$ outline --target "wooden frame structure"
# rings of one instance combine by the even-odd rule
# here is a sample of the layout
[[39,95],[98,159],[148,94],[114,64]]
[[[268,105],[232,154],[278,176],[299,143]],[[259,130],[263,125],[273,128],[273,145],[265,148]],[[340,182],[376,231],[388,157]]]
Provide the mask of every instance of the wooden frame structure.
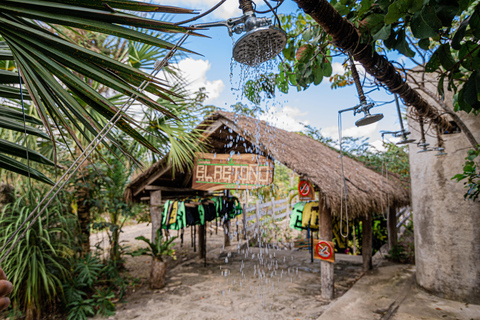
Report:
[[[316,186],[320,203],[320,240],[333,241],[332,215],[340,215],[342,206],[348,205],[350,217],[361,217],[364,221],[364,250],[367,254],[363,257],[365,270],[371,269],[371,231],[372,213],[379,212],[385,207],[401,207],[410,203],[410,195],[406,184],[393,174],[389,174],[389,179],[367,168],[362,163],[344,156],[342,164],[338,151],[304,135],[283,130],[269,125],[264,121],[231,113],[216,111],[197,127],[203,131],[202,139],[206,144],[207,152],[223,154],[238,153],[249,153],[261,155],[282,163]],[[153,228],[161,227],[161,215],[160,206],[167,199],[196,195],[205,196],[206,192],[192,189],[192,169],[186,168],[183,172],[174,170],[165,158],[155,164],[137,177],[128,185],[124,195],[127,201],[150,201]],[[332,299],[334,294],[334,267],[332,263],[321,261],[322,285],[322,296],[327,299]],[[347,199],[342,199],[342,189],[346,184],[349,195]],[[203,243],[205,230],[199,230],[199,243]],[[225,246],[229,245],[228,231],[225,237]],[[344,169],[345,183],[342,179],[341,169],[342,165]],[[199,252],[205,256],[204,249]],[[228,222],[224,227],[229,230]]]

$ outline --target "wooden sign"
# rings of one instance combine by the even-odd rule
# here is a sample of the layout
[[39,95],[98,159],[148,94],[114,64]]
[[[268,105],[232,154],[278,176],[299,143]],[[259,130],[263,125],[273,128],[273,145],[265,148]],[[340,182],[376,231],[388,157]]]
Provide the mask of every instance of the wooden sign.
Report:
[[302,201],[306,201],[315,200],[315,193],[312,184],[305,180],[300,180],[299,183],[298,187],[299,195],[299,199]]
[[305,239],[296,239],[298,240],[294,240],[294,248],[307,248],[311,245],[309,240]]
[[227,189],[237,189],[241,190],[250,189],[254,189],[273,183],[273,178],[274,166],[273,162],[265,157],[253,154],[242,154],[238,155],[200,153],[196,153],[192,184],[192,188],[198,190],[211,191]]
[[314,240],[314,258],[333,263],[335,262],[335,260],[334,243],[329,241],[319,240]]

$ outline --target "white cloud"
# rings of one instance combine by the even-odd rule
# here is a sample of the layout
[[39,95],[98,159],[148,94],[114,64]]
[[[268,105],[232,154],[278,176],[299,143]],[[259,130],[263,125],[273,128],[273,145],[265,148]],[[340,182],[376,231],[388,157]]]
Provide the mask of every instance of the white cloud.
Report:
[[211,63],[207,60],[200,59],[196,60],[192,58],[185,58],[175,65],[182,73],[185,79],[189,83],[187,89],[192,92],[198,91],[197,90],[202,87],[205,87],[208,97],[207,102],[218,98],[225,86],[224,82],[220,79],[211,81],[207,80],[206,74],[211,67]]
[[[266,113],[262,114],[259,118],[266,121],[272,125],[279,128],[289,131],[303,131],[305,126],[296,118],[308,115],[307,113],[301,111],[295,107],[285,106],[279,110],[273,105]],[[301,122],[305,124],[309,124],[309,120]]]
[[[239,8],[239,4],[238,0],[228,0],[206,17],[206,20],[212,20],[211,18],[221,19],[224,20],[235,17],[241,16],[242,12]],[[201,13],[211,8],[219,2],[219,0],[163,0],[160,4],[167,5],[172,5],[190,9],[194,9]],[[258,0],[259,4],[257,4],[258,9],[262,9],[267,7]],[[158,0],[155,2],[159,2]]]
[[[342,134],[343,137],[352,137],[356,138],[361,137],[371,137],[377,130],[378,122],[370,125],[358,127],[354,126],[349,128],[343,129]],[[331,126],[321,129],[322,135],[326,137],[330,137],[338,140],[338,126]]]
[[337,62],[333,62],[335,63],[332,63],[332,75],[337,74],[343,75],[345,72],[345,68],[344,68],[342,63]]

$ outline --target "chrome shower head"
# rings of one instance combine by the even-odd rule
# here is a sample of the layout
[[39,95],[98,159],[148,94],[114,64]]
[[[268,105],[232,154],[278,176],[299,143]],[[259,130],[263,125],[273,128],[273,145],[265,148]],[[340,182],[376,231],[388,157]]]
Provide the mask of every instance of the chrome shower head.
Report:
[[359,106],[355,107],[354,114],[355,115],[362,112],[364,113],[364,117],[356,121],[355,124],[358,127],[367,125],[372,124],[384,118],[384,114],[373,114],[375,115],[370,114],[370,109],[373,108],[374,104],[373,103],[367,104],[363,100]]
[[398,145],[400,145],[412,143],[416,141],[417,140],[413,139],[404,138],[404,139],[396,143]]
[[431,145],[424,140],[422,140],[418,143],[418,147],[422,149],[417,152],[417,153],[421,153],[433,151],[433,149],[432,148],[428,148],[429,145]]
[[254,28],[238,39],[233,48],[233,58],[238,62],[253,67],[257,66],[260,64],[273,58],[283,50],[287,42],[287,36],[284,31],[276,27],[269,25],[271,26],[266,26]]
[[358,127],[367,125],[372,124],[384,118],[384,115],[382,114],[376,114],[372,115],[368,113],[362,118],[356,121],[355,124]]

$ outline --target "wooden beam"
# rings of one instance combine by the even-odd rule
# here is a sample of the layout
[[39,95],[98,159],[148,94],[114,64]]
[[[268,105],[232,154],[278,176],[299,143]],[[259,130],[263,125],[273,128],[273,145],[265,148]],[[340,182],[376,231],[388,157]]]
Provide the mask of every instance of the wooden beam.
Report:
[[151,241],[154,242],[156,234],[156,230],[157,230],[162,227],[162,209],[161,205],[162,199],[162,192],[161,190],[157,190],[155,191],[151,191],[150,194],[150,211],[152,227],[152,236]]
[[141,196],[140,201],[145,201],[150,200],[150,197],[142,197]]
[[198,190],[190,188],[185,188],[167,187],[163,186],[147,185],[149,186],[145,186],[145,190],[150,191],[158,190],[170,192],[193,192],[198,191]]
[[[319,236],[320,240],[332,241],[333,237],[333,232],[332,217],[331,212],[324,202],[321,192],[319,190]],[[332,300],[334,297],[334,263],[329,262],[321,260],[320,264],[321,268],[321,284],[322,292],[321,294],[323,299]]]
[[372,215],[368,214],[367,216],[362,217],[362,230],[363,234],[362,241],[362,249],[363,267],[364,271],[371,270],[373,266],[372,263]]
[[167,166],[162,169],[161,169],[152,175],[147,179],[140,184],[134,191],[133,189],[133,195],[136,196],[145,189],[146,186],[151,184],[158,178],[167,172],[171,169],[171,165],[167,165]]

